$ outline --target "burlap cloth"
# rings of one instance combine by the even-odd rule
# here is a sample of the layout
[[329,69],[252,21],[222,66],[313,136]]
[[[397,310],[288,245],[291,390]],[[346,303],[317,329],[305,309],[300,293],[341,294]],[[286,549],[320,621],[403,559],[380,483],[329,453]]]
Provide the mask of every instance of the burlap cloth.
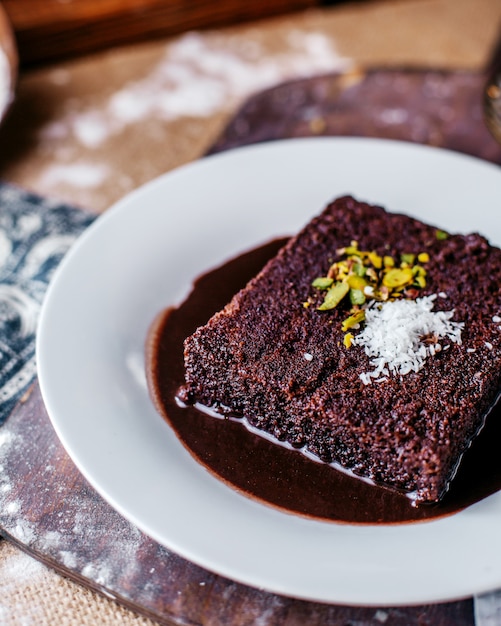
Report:
[[[401,65],[475,69],[483,66],[497,37],[501,19],[500,0],[397,0],[382,2],[361,2],[302,13],[214,32],[189,33],[170,40],[123,48],[20,75],[16,101],[0,133],[0,179],[99,213],[143,182],[206,153],[240,103],[250,94],[286,79],[343,69],[355,65]],[[8,543],[0,541],[0,624],[33,625],[148,624],[152,622],[55,574]]]

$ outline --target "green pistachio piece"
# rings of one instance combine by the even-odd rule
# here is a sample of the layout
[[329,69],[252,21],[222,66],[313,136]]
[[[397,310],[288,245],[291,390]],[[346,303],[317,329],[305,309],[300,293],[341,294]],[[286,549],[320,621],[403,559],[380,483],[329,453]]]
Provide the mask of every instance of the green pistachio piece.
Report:
[[349,291],[349,285],[344,282],[339,282],[334,285],[328,289],[323,302],[317,309],[322,311],[329,310],[335,308],[347,294]]
[[362,305],[366,302],[366,298],[362,290],[354,288],[351,288],[349,293],[350,301],[352,305]]
[[394,288],[402,287],[412,282],[414,277],[413,278],[413,273],[411,268],[395,268],[388,271],[383,278],[383,285],[393,289]]
[[383,258],[376,253],[374,252],[368,252],[367,256],[372,264],[376,269],[381,269],[383,265]]
[[413,254],[408,253],[404,253],[402,254],[401,255],[401,262],[408,265],[413,265],[415,260],[415,255]]
[[333,282],[334,282],[332,278],[328,277],[317,277],[312,283],[312,287],[319,289],[327,289],[332,286]]
[[355,289],[363,291],[364,287],[365,287],[369,284],[367,282],[364,278],[354,274],[348,277],[346,282],[347,282],[351,289]]
[[360,277],[364,277],[365,276],[367,272],[367,268],[361,263],[355,263],[353,267],[354,274]]
[[354,313],[344,320],[342,324],[342,331],[346,331],[351,328],[352,328],[361,322],[365,319],[365,310],[361,310]]

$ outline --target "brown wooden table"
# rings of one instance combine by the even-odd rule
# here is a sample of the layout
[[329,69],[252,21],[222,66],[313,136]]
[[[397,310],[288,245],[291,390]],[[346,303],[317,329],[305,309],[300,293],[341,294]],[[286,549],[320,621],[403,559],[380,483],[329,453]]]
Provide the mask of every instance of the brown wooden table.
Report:
[[16,32],[22,63],[27,65],[59,60],[66,57],[84,54],[116,45],[175,35],[192,29],[209,28],[219,28],[238,23],[280,15],[324,4],[321,0],[254,0],[250,3],[243,0],[226,0],[218,2],[171,0],[82,0],[76,2],[62,2],[58,0],[4,0],[4,4]]

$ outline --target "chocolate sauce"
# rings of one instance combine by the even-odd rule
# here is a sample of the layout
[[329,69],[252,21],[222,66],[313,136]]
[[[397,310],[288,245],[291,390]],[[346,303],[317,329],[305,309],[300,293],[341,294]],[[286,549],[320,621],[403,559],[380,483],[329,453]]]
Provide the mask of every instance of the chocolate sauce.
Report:
[[348,523],[399,523],[420,521],[452,514],[501,489],[501,461],[497,444],[501,439],[501,403],[493,409],[482,432],[465,455],[450,489],[440,504],[415,507],[407,497],[383,487],[373,485],[337,470],[328,465],[310,459],[300,452],[276,444],[247,430],[239,421],[213,417],[191,406],[183,407],[176,401],[176,392],[184,381],[183,340],[229,301],[234,293],[244,286],[280,248],[285,240],[277,240],[238,257],[199,278],[187,300],[178,308],[168,310],[161,314],[152,326],[147,343],[147,373],[150,392],[158,409],[193,456],[219,478],[245,494],[293,513],[316,518]]

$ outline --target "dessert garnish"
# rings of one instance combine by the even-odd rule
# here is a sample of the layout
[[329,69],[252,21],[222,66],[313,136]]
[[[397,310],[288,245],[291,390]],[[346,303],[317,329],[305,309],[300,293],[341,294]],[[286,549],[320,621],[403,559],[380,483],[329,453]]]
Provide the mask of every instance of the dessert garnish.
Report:
[[[317,308],[320,312],[335,309],[347,296],[352,306],[342,324],[342,329],[345,333],[343,343],[347,349],[354,344],[363,346],[374,370],[359,374],[365,385],[373,381],[384,382],[390,374],[401,375],[421,370],[428,356],[433,356],[443,349],[438,340],[446,338],[455,343],[461,343],[461,330],[465,324],[451,321],[455,311],[432,311],[436,294],[418,298],[419,291],[426,286],[426,270],[424,266],[429,260],[428,252],[401,254],[398,261],[391,255],[380,256],[377,252],[360,250],[357,241],[352,241],[349,246],[337,250],[337,255],[343,258],[331,265],[326,276],[318,277],[311,283],[313,288],[326,291],[323,301]],[[357,335],[347,331],[360,329],[363,322],[363,330]],[[438,239],[444,238],[441,231],[436,231]],[[311,306],[311,299],[304,305]]]
[[[316,277],[311,284],[314,289],[326,291],[323,301],[317,308],[322,312],[335,308],[348,295],[351,305],[350,314],[342,323],[343,332],[356,326],[365,319],[364,305],[368,302],[382,302],[391,301],[401,297],[414,298],[418,295],[418,291],[426,286],[426,269],[422,266],[429,261],[429,255],[425,251],[419,254],[405,253],[400,256],[399,262],[391,255],[381,256],[373,251],[364,251],[359,249],[357,241],[352,241],[350,246],[338,249],[335,254],[344,258],[331,264],[326,276]],[[303,304],[307,307],[313,303],[309,300]]]
[[435,232],[436,239],[440,241],[442,241],[446,240],[449,236],[449,234],[445,231],[438,229]]
[[364,347],[366,355],[371,357],[370,363],[375,369],[360,373],[360,378],[364,384],[369,384],[373,381],[384,382],[391,375],[403,375],[421,370],[427,358],[436,354],[449,347],[448,344],[443,348],[439,340],[446,338],[453,343],[461,344],[461,332],[465,323],[452,321],[454,311],[432,311],[436,293],[413,300],[399,300],[380,304],[370,303],[366,310],[365,325],[362,331],[352,339],[353,343]]

